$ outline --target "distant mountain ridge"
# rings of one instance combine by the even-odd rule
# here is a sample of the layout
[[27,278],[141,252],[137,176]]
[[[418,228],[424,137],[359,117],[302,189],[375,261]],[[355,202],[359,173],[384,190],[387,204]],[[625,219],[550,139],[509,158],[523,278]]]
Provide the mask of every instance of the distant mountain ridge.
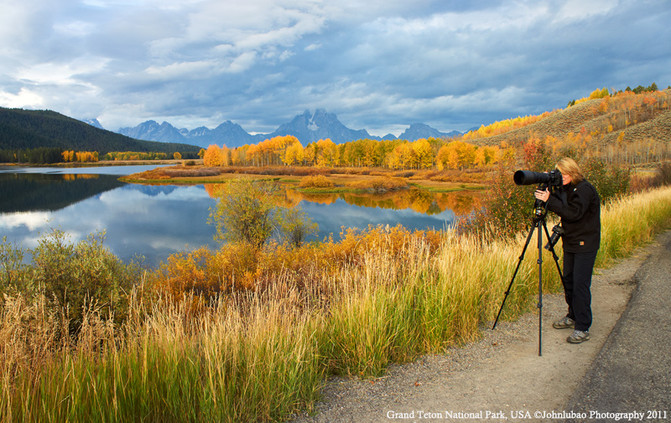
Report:
[[452,137],[462,135],[462,133],[458,131],[452,131],[448,133],[444,133],[437,130],[425,124],[421,123],[412,123],[410,127],[403,132],[398,138],[407,140],[412,141],[422,138],[431,138],[429,137],[437,138]]
[[[323,109],[318,109],[313,112],[307,110],[303,113],[296,116],[290,121],[281,125],[273,133],[252,135],[245,131],[240,125],[230,121],[225,122],[213,129],[201,127],[192,130],[184,129],[179,129],[167,122],[160,123],[150,120],[133,127],[121,128],[116,132],[134,138],[154,141],[167,142],[186,143],[205,148],[210,144],[225,145],[232,148],[259,142],[277,136],[292,135],[296,137],[305,145],[323,139],[329,138],[337,144],[362,139],[398,139],[392,133],[381,137],[370,135],[366,129],[355,130],[347,127],[339,121],[336,115]],[[438,138],[451,137],[462,134],[456,130],[445,134],[425,124],[419,123],[414,123],[398,138],[413,141],[417,139],[433,137]]]
[[9,109],[0,107],[0,150],[16,150],[40,148],[60,148],[64,150],[89,151],[96,151],[103,153],[114,151],[158,152],[172,153],[178,151],[184,153],[197,153],[199,149],[193,145],[159,142],[135,139],[113,132],[95,127],[90,123],[86,123],[50,110],[37,110]]

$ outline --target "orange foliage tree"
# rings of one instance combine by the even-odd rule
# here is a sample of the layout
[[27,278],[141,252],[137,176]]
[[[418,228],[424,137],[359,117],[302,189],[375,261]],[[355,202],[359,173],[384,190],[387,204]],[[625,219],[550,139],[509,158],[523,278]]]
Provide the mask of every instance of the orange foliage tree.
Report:
[[203,156],[203,161],[205,166],[210,166],[214,167],[219,166],[228,166],[230,163],[230,150],[226,146],[220,147],[216,145],[209,145]]

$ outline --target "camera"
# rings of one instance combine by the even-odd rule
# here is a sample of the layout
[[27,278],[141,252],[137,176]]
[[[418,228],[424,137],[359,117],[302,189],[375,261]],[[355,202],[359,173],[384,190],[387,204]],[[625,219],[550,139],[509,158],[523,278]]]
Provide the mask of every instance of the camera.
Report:
[[519,170],[514,173],[513,180],[518,185],[546,184],[546,186],[555,187],[562,187],[562,176],[560,170],[554,170],[547,172],[536,172],[525,170]]
[[556,224],[552,229],[552,233],[547,243],[544,248],[549,251],[555,246],[559,239],[563,236],[565,232],[564,228],[559,225],[561,224]]

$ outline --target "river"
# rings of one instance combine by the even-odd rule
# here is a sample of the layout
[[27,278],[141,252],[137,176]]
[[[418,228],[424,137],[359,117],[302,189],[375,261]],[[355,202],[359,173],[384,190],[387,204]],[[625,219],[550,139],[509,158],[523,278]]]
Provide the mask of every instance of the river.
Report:
[[[55,229],[65,231],[73,242],[85,239],[88,234],[106,231],[105,246],[124,261],[139,259],[148,265],[155,265],[171,254],[205,245],[216,249],[217,243],[213,238],[215,228],[207,223],[211,208],[216,206],[212,187],[201,185],[188,186],[127,184],[119,181],[118,177],[157,167],[153,166],[112,166],[81,168],[34,168],[12,167],[0,168],[0,237],[28,249],[37,247],[39,238]],[[319,227],[318,240],[333,234],[336,240],[343,227],[365,228],[369,225],[402,225],[410,229],[442,229],[452,224],[458,215],[467,213],[478,204],[472,193],[431,193],[419,190],[406,190],[392,194],[372,195],[344,193],[336,194],[304,195],[288,188],[287,202],[301,208]]]

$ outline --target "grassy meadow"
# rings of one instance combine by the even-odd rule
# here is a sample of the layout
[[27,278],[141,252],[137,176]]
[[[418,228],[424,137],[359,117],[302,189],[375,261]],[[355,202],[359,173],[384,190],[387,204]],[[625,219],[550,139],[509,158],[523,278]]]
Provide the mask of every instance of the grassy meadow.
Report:
[[[495,317],[519,257],[526,233],[507,241],[458,235],[452,231],[441,232],[438,237],[417,236],[393,229],[379,229],[328,247],[346,249],[342,244],[355,243],[346,253],[350,259],[324,271],[332,258],[316,255],[301,259],[301,270],[287,265],[266,275],[262,287],[211,297],[207,305],[198,296],[150,296],[142,291],[143,279],[128,297],[128,315],[121,321],[98,303],[85,304],[81,326],[75,339],[68,335],[70,324],[67,315],[49,307],[47,297],[28,298],[22,295],[5,295],[0,312],[0,421],[276,421],[313,406],[328,375],[340,374],[366,378],[381,375],[391,362],[401,363],[479,338],[479,330]],[[665,186],[610,202],[602,208],[602,245],[596,266],[608,266],[671,225],[671,188]],[[538,281],[535,249],[528,250],[501,318],[512,319],[535,308]],[[561,287],[550,253],[546,253],[543,282],[547,292],[558,292]]]

